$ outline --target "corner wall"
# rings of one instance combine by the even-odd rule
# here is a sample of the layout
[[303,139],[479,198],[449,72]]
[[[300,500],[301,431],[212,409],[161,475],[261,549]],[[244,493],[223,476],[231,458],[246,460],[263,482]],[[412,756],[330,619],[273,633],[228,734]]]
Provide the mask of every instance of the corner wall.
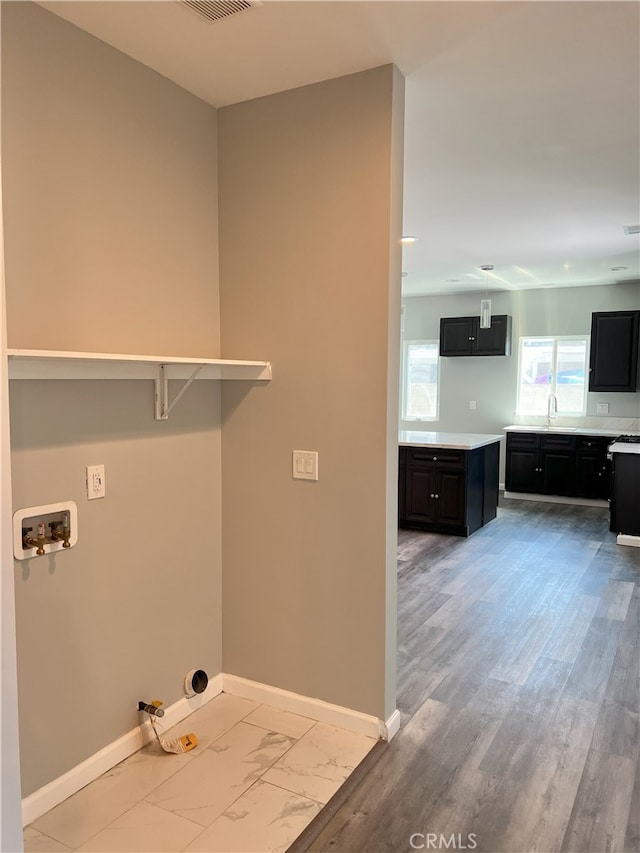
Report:
[[[397,392],[400,262],[403,81],[393,67],[387,66],[225,108],[219,111],[221,336],[225,357],[260,356],[273,362],[274,378],[269,387],[249,398],[236,382],[223,387],[223,520],[224,670],[234,674],[385,718],[395,706],[395,463],[388,464],[388,448],[397,446],[397,420],[388,418],[388,403],[397,411]],[[292,449],[319,451],[319,480],[315,482],[292,479]]]
[[[184,676],[191,668],[203,668],[212,676],[221,671],[220,428],[220,383],[195,381],[166,422],[154,421],[152,381],[20,381],[11,382],[13,509],[71,499],[79,506],[78,544],[69,552],[15,563],[19,714],[23,797],[30,794],[138,725],[137,700],[160,698],[168,705],[182,696]],[[11,347],[218,357],[219,353],[217,254],[216,111],[179,87],[32,3],[2,4],[2,132],[8,331]],[[106,498],[88,502],[85,489],[85,465],[106,464]]]

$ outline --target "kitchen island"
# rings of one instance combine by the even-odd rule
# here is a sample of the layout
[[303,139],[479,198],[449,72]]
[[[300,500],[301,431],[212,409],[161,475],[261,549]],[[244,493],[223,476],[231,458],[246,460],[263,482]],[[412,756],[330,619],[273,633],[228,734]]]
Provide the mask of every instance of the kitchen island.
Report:
[[500,445],[503,435],[436,432],[400,431],[399,436],[399,485],[398,526],[467,537],[497,516]]

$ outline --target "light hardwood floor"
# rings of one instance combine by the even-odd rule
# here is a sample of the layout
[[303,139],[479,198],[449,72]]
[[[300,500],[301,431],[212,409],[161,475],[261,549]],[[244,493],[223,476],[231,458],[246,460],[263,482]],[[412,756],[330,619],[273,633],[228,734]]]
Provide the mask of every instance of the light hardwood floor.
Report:
[[399,532],[399,605],[398,706],[402,715],[402,729],[390,745],[380,745],[292,847],[290,852],[393,853],[415,849],[474,849],[482,853],[563,853],[570,850],[586,853],[636,853],[640,850],[639,695],[640,598],[638,588],[640,549],[616,545],[605,509],[502,499],[497,519],[468,539],[404,531]]

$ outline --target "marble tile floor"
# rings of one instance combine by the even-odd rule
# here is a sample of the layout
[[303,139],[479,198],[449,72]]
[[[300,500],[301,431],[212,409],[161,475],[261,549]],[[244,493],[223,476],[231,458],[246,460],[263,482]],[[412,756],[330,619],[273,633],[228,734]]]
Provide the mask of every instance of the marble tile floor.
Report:
[[105,853],[171,853],[179,851],[199,851],[203,853],[268,853],[286,850],[373,747],[376,740],[229,694],[221,694],[165,734],[170,738],[193,731],[200,742],[194,750],[181,755],[165,754],[154,741],[26,827],[24,833],[25,853],[67,853],[71,851],[101,851]]

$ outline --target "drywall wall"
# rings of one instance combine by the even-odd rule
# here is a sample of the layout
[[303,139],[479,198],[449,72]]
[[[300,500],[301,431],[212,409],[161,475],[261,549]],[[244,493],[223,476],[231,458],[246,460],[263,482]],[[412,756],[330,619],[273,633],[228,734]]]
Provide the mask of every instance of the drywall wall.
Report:
[[[137,725],[137,700],[160,698],[168,704],[182,697],[184,674],[194,666],[215,674],[221,670],[220,404],[218,383],[195,381],[166,422],[154,421],[152,381],[22,381],[10,382],[13,508],[71,499],[78,503],[78,544],[70,552],[15,563],[19,712],[23,797],[31,793]],[[2,154],[3,158],[6,267],[9,336],[11,346],[217,356],[218,350],[216,110],[85,33],[33,4],[3,4]],[[85,490],[85,465],[106,464],[106,498],[89,503]]]
[[33,3],[3,3],[4,35],[2,46],[3,78],[2,107],[4,128],[5,194],[11,203],[5,213],[8,334],[9,347],[219,357],[216,198],[215,110],[169,81]]
[[[21,793],[19,748],[14,581],[12,554],[11,478],[7,361],[6,356],[6,324],[4,274],[4,246],[2,222],[2,209],[0,205],[0,514],[0,739],[0,850],[18,853],[23,849],[20,797]],[[0,194],[2,185],[0,168]]]
[[[234,382],[223,387],[223,642],[225,671],[382,717],[388,709],[391,659],[395,648],[395,601],[390,590],[395,581],[395,524],[389,524],[390,490],[397,491],[395,465],[388,466],[388,449],[397,447],[397,421],[388,422],[388,399],[397,387],[397,351],[390,356],[390,321],[398,325],[401,217],[397,184],[402,154],[400,131],[403,89],[396,70],[388,66],[228,107],[219,111],[219,178],[221,337],[226,357],[261,354],[274,362],[274,380],[264,393],[250,395]],[[319,451],[319,480],[315,482],[292,479],[292,449]]]
[[[511,357],[459,358],[440,358],[440,409],[438,421],[418,423],[411,421],[401,422],[401,428],[410,429],[499,433],[504,426],[513,422],[516,406],[518,362],[518,341],[521,336],[570,335],[590,334],[592,312],[601,311],[635,309],[640,308],[640,284],[618,284],[610,285],[490,293],[493,314],[510,314],[513,319],[513,348]],[[480,296],[474,293],[454,296],[413,297],[402,300],[405,307],[403,339],[439,339],[439,317],[478,315]],[[609,402],[611,417],[637,418],[640,410],[640,393],[630,394],[589,393],[586,415],[595,417],[597,402]],[[473,412],[469,408],[469,400],[476,400],[477,408]]]

